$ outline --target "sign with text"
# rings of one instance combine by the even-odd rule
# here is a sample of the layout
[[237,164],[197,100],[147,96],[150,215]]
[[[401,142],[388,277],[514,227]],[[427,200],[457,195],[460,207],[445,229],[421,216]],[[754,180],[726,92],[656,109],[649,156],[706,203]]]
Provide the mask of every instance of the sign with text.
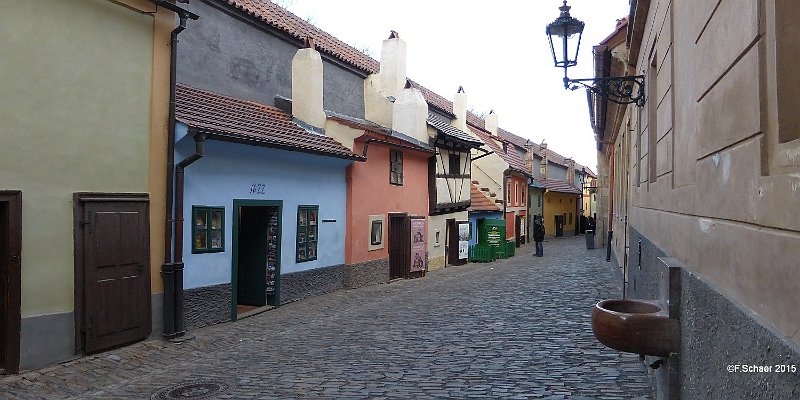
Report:
[[411,252],[411,265],[410,272],[417,272],[426,270],[427,263],[426,250],[427,249],[425,237],[426,227],[426,220],[423,218],[410,218]]
[[459,255],[459,259],[468,259],[468,253],[470,230],[470,226],[468,222],[458,223],[459,240],[458,245]]

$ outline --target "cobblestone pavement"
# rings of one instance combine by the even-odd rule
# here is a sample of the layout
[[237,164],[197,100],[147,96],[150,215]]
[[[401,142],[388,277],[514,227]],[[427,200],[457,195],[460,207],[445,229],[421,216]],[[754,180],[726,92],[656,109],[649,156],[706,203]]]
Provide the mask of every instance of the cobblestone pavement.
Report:
[[432,272],[423,278],[339,292],[295,302],[244,320],[191,331],[195,339],[178,344],[152,340],[18,376],[0,378],[0,398],[148,399],[161,388],[201,379],[225,381],[231,389],[212,398],[248,399],[263,398],[454,398],[645,399],[653,396],[645,369],[636,356],[604,348],[591,336],[590,309],[597,300],[620,296],[602,249],[586,251],[582,237],[561,239],[551,239],[545,243],[545,258],[532,257],[533,244],[518,250],[516,257],[489,264],[472,264]]

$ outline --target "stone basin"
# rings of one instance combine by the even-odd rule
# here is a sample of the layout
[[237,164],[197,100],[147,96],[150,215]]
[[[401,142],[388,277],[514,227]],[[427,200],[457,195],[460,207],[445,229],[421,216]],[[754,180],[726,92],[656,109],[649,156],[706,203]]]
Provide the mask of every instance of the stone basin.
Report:
[[667,314],[656,301],[625,299],[610,299],[598,302],[593,309],[592,316],[592,330],[597,340],[606,346],[620,351],[653,356],[666,357],[678,351],[679,345],[679,324],[677,320],[669,318]]

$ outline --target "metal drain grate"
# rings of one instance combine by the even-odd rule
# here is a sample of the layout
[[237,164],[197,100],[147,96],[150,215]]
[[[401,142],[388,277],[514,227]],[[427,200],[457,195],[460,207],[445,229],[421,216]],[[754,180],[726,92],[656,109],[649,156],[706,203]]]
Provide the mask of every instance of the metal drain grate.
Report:
[[205,379],[197,379],[157,390],[151,397],[151,400],[176,400],[199,399],[206,399],[227,392],[235,387],[233,381]]

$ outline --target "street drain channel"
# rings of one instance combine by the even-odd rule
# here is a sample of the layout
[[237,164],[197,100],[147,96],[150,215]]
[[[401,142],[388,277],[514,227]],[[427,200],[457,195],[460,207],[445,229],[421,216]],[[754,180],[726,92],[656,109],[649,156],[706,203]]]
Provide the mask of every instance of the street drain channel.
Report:
[[200,399],[205,399],[225,393],[236,387],[233,381],[205,379],[197,379],[157,390],[151,397],[151,400],[177,400]]

